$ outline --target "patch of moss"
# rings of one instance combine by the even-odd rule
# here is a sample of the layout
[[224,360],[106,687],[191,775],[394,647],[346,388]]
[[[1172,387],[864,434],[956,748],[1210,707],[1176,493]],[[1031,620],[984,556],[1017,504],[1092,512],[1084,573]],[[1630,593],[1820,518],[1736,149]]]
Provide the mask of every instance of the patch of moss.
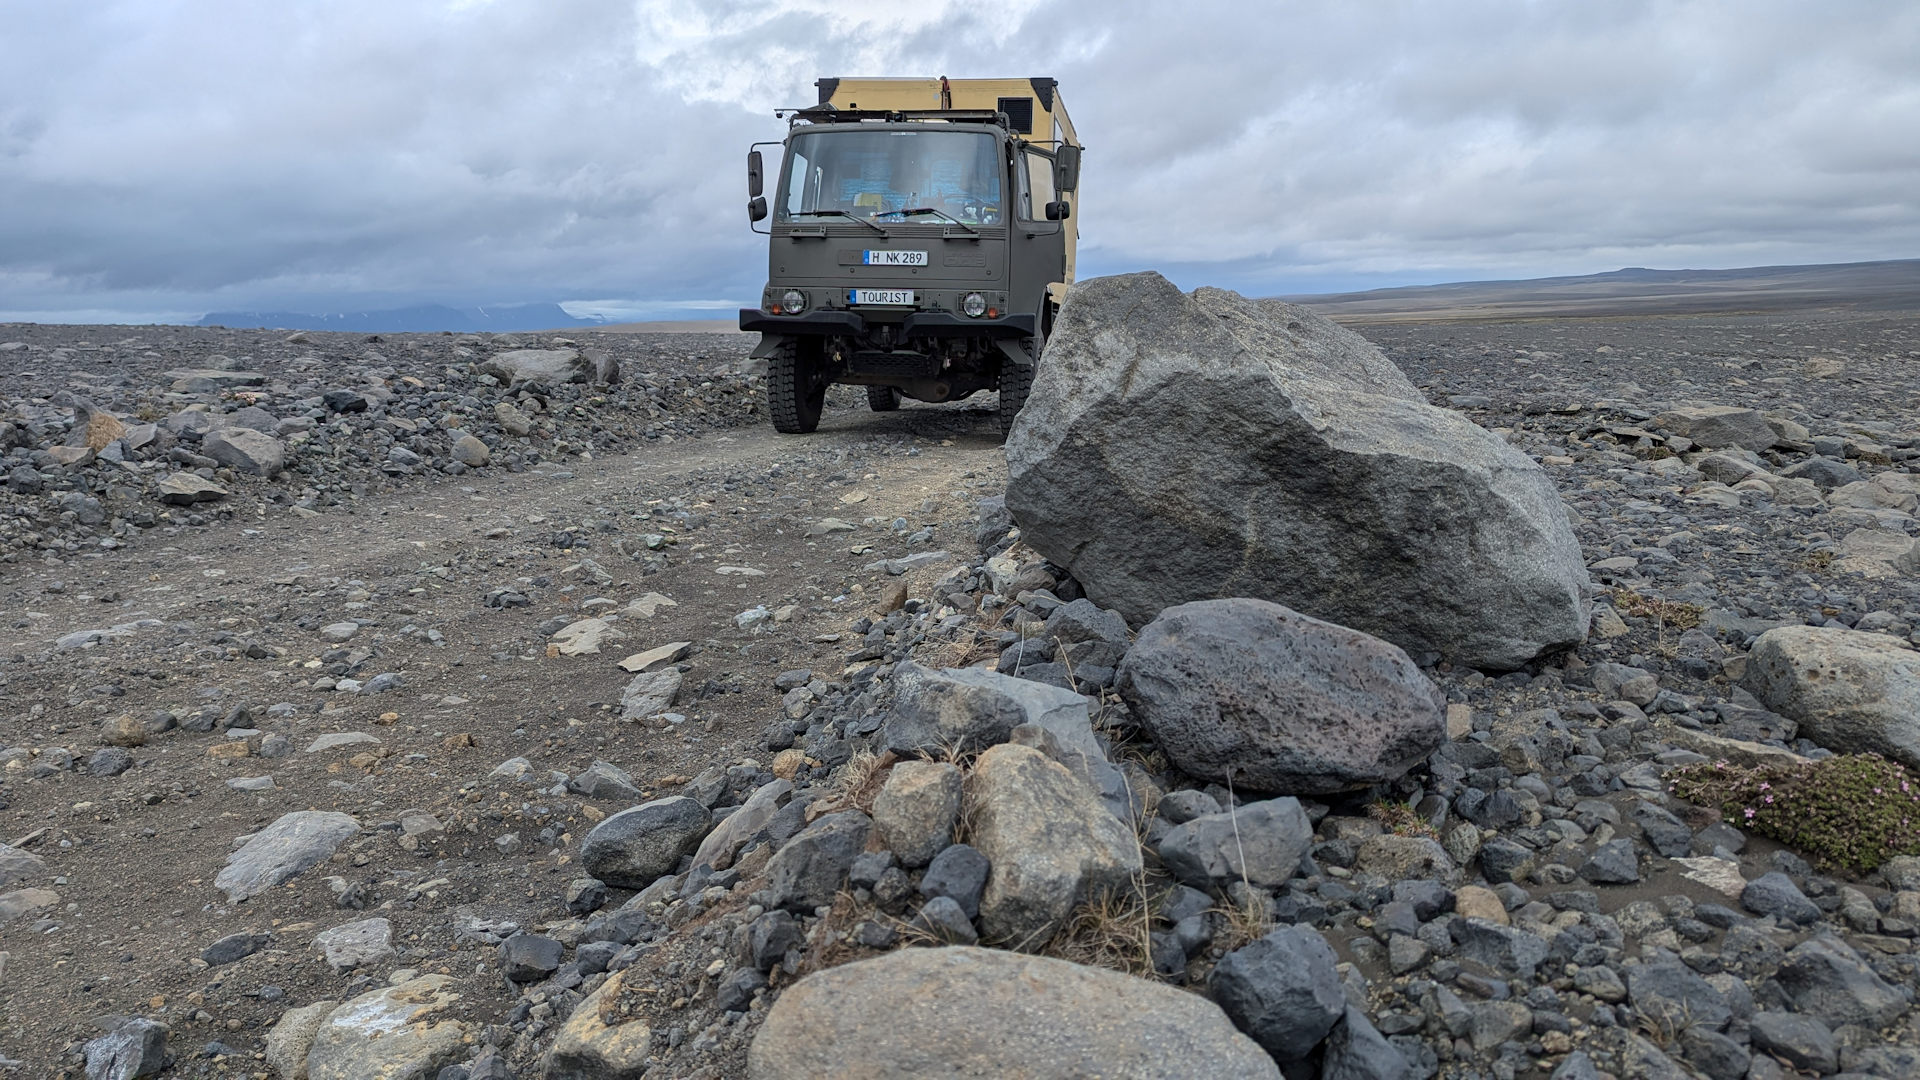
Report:
[[1723,761],[1683,766],[1667,774],[1673,795],[1720,810],[1728,822],[1782,842],[1830,863],[1868,873],[1896,855],[1920,855],[1920,780],[1901,765],[1874,754],[1850,754],[1802,764],[1782,764],[1742,767]]

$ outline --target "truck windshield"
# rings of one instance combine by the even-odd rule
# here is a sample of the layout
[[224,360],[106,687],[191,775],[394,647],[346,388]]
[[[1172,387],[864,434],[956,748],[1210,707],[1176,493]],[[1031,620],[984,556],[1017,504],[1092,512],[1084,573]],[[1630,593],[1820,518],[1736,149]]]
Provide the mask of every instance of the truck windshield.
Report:
[[791,138],[775,220],[788,221],[849,215],[865,220],[903,223],[940,221],[940,215],[968,224],[999,224],[1004,220],[1005,202],[997,139],[985,133],[887,130],[801,133]]

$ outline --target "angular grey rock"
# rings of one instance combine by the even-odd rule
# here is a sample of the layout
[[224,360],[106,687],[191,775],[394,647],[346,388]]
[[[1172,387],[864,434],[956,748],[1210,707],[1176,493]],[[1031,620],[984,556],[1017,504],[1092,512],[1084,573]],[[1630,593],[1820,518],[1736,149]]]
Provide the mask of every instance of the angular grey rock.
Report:
[[1052,730],[1069,730],[1073,724],[1088,722],[1088,700],[1071,690],[975,668],[932,670],[910,663],[901,663],[893,676],[897,688],[894,706],[880,733],[881,748],[905,756],[946,753],[950,749],[972,753],[1007,740],[1013,728],[1030,722]]
[[979,499],[977,505],[979,520],[976,529],[976,543],[983,555],[998,553],[1014,524],[1011,515],[1006,509],[1004,495],[998,495]]
[[1455,918],[1449,928],[1460,956],[1506,976],[1514,973],[1523,978],[1531,978],[1535,968],[1547,958],[1549,947],[1545,940],[1523,930],[1476,918]]
[[641,790],[630,773],[608,762],[596,760],[586,769],[570,777],[567,786],[570,791],[592,798],[618,799],[630,802],[638,800],[642,797]]
[[905,868],[921,868],[952,843],[953,829],[960,813],[964,781],[960,770],[950,763],[910,760],[896,763],[873,802],[873,822],[883,841]]
[[320,811],[300,811],[284,815],[251,837],[245,845],[230,855],[213,883],[233,902],[239,902],[274,887],[331,856],[340,843],[359,832],[356,821],[344,813]]
[[202,440],[201,449],[208,457],[235,470],[262,476],[270,476],[282,470],[286,462],[286,448],[280,440],[249,428],[224,428],[213,431]]
[[1798,1071],[1823,1075],[1837,1071],[1839,1067],[1838,1050],[1832,1033],[1825,1024],[1813,1017],[1782,1011],[1763,1011],[1755,1013],[1750,1022],[1750,1038],[1755,1049],[1785,1061]]
[[748,1051],[748,1080],[815,1080],[820,1077],[1126,1077],[1153,1080],[1199,1077],[1280,1080],[1280,1069],[1253,1041],[1236,1031],[1217,1006],[1194,994],[1115,972],[1049,958],[955,945],[936,949],[907,949],[814,973],[794,984],[776,1000]]
[[945,945],[976,945],[979,939],[977,931],[958,902],[948,896],[935,896],[927,901],[911,922],[913,928]]
[[1341,987],[1335,954],[1322,936],[1310,926],[1282,926],[1221,958],[1209,977],[1208,988],[1214,1000],[1233,1023],[1262,1046],[1277,1061],[1284,1063],[1304,1058],[1327,1034],[1346,1011],[1348,1001]]
[[210,967],[217,967],[236,962],[259,951],[271,942],[271,934],[244,932],[226,936],[214,942],[201,952],[201,959]]
[[1779,441],[1779,435],[1757,410],[1727,406],[1690,406],[1673,409],[1656,415],[1651,422],[1655,426],[1685,437],[1699,446],[1711,449],[1735,447],[1756,451],[1768,449]]
[[1704,979],[1681,963],[1669,960],[1644,963],[1627,969],[1628,1000],[1636,1011],[1667,1030],[1677,1032],[1691,1025],[1717,1030],[1724,1027],[1731,1018],[1731,1010],[1723,995]]
[[499,353],[482,362],[478,368],[480,374],[490,375],[510,385],[526,382],[554,384],[585,381],[592,365],[584,361],[577,350],[569,348],[556,349],[521,349]]
[[1631,840],[1617,839],[1598,846],[1587,861],[1579,869],[1580,876],[1586,880],[1598,884],[1629,884],[1639,881],[1641,877],[1637,854]]
[[1810,480],[1823,491],[1830,491],[1861,480],[1863,476],[1856,468],[1834,459],[1821,456],[1814,456],[1782,471],[1780,475],[1787,478]]
[[190,505],[202,502],[213,501],[226,497],[228,492],[222,485],[192,473],[181,472],[171,474],[161,479],[156,485],[155,492],[161,502],[171,505]]
[[822,816],[786,843],[770,860],[766,869],[773,906],[809,916],[815,908],[830,904],[846,880],[854,860],[864,848],[872,822],[866,815],[855,809]]
[[1757,915],[1774,916],[1786,923],[1811,924],[1821,917],[1821,909],[1812,902],[1784,872],[1771,871],[1747,883],[1739,898],[1742,907]]
[[991,867],[986,857],[970,845],[953,844],[938,854],[929,864],[918,887],[922,897],[952,897],[969,919],[978,917],[980,903]]
[[1414,1080],[1419,1074],[1398,1048],[1384,1038],[1362,1011],[1349,1004],[1340,1023],[1336,1024],[1325,1041],[1319,1080]]
[[1848,1024],[1862,1024],[1877,1030],[1890,1024],[1909,1006],[1905,996],[1878,976],[1854,950],[1838,939],[1822,936],[1805,941],[1788,952],[1775,976],[1798,1012],[1815,1017],[1833,1029]]
[[45,861],[40,857],[0,842],[0,892],[4,892],[19,884],[42,880],[48,876]]
[[969,777],[973,822],[973,843],[992,865],[979,910],[984,938],[1030,951],[1045,946],[1077,904],[1129,888],[1143,865],[1138,841],[1130,828],[1115,818],[1087,785],[1062,766],[1030,748],[1003,743],[981,754]]
[[791,781],[777,779],[757,789],[737,810],[723,819],[701,842],[694,854],[694,866],[705,865],[718,869],[730,865],[739,850],[756,836],[768,829],[775,816],[793,792]]
[[1294,877],[1313,842],[1313,827],[1297,798],[1284,797],[1244,805],[1234,810],[1195,817],[1169,830],[1158,848],[1163,864],[1178,880],[1198,888],[1220,888],[1243,879],[1257,888],[1274,889]]
[[84,1049],[87,1080],[134,1080],[159,1074],[166,1064],[166,1041],[170,1030],[163,1024],[146,1018],[135,1018],[125,1022],[109,1033],[86,1043]]
[[394,955],[391,925],[387,918],[374,918],[343,924],[316,935],[313,945],[321,951],[326,962],[334,972],[339,973],[358,967],[376,964]]
[[644,719],[667,711],[674,703],[682,683],[682,676],[677,668],[669,667],[636,675],[623,690],[621,700],[621,714],[623,719],[632,720]]
[[1174,604],[1223,596],[1252,595],[1385,638],[1416,654],[1437,653],[1478,668],[1508,669],[1586,635],[1592,584],[1553,483],[1530,458],[1457,413],[1430,405],[1391,362],[1363,338],[1304,308],[1205,288],[1186,295],[1150,271],[1076,284],[1049,340],[1047,359],[1008,442],[1008,505],[1026,543],[1073,573],[1090,599],[1140,625]]
[[1920,654],[1889,635],[1828,627],[1791,626],[1774,628],[1761,635],[1750,652],[1742,685],[1768,708],[1798,722],[1800,735],[1836,752],[1872,752],[1920,769]]
[[539,981],[553,974],[559,967],[564,956],[564,947],[559,940],[543,935],[521,932],[509,936],[498,948],[503,972],[510,981],[523,983]]
[[1445,697],[1399,647],[1360,632],[1313,619],[1266,600],[1228,599],[1187,603],[1166,609],[1142,630],[1119,670],[1119,691],[1138,720],[1173,764],[1193,776],[1264,792],[1322,794],[1364,788],[1396,779],[1446,741]]
[[674,872],[682,856],[694,850],[708,832],[712,813],[697,800],[684,796],[673,796],[644,803],[612,815],[596,825],[587,835],[581,846],[581,866],[592,876],[614,887],[643,889],[662,876]]

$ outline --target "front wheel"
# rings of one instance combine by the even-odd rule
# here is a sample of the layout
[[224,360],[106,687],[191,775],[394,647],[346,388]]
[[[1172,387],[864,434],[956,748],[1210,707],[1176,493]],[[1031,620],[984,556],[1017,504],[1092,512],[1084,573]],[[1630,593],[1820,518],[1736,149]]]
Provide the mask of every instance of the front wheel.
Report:
[[826,370],[822,345],[817,339],[800,338],[784,342],[769,358],[769,406],[775,428],[781,433],[798,434],[811,433],[816,429],[823,410],[826,391],[831,381]]
[[891,386],[869,385],[867,389],[867,398],[871,410],[875,412],[887,412],[899,410],[903,394],[899,388]]

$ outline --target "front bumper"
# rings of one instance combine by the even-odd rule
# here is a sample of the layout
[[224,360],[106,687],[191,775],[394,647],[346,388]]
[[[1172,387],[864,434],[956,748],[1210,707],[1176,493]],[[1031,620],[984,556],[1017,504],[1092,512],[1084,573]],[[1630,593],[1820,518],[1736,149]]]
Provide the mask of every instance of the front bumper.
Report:
[[[975,337],[1007,339],[1033,336],[1037,327],[1034,314],[1012,314],[996,319],[974,319],[942,311],[917,311],[909,313],[896,324],[900,338],[925,337]],[[796,315],[771,315],[760,309],[739,309],[740,330],[773,334],[855,336],[864,334],[871,325],[861,312],[831,309],[810,310]]]

